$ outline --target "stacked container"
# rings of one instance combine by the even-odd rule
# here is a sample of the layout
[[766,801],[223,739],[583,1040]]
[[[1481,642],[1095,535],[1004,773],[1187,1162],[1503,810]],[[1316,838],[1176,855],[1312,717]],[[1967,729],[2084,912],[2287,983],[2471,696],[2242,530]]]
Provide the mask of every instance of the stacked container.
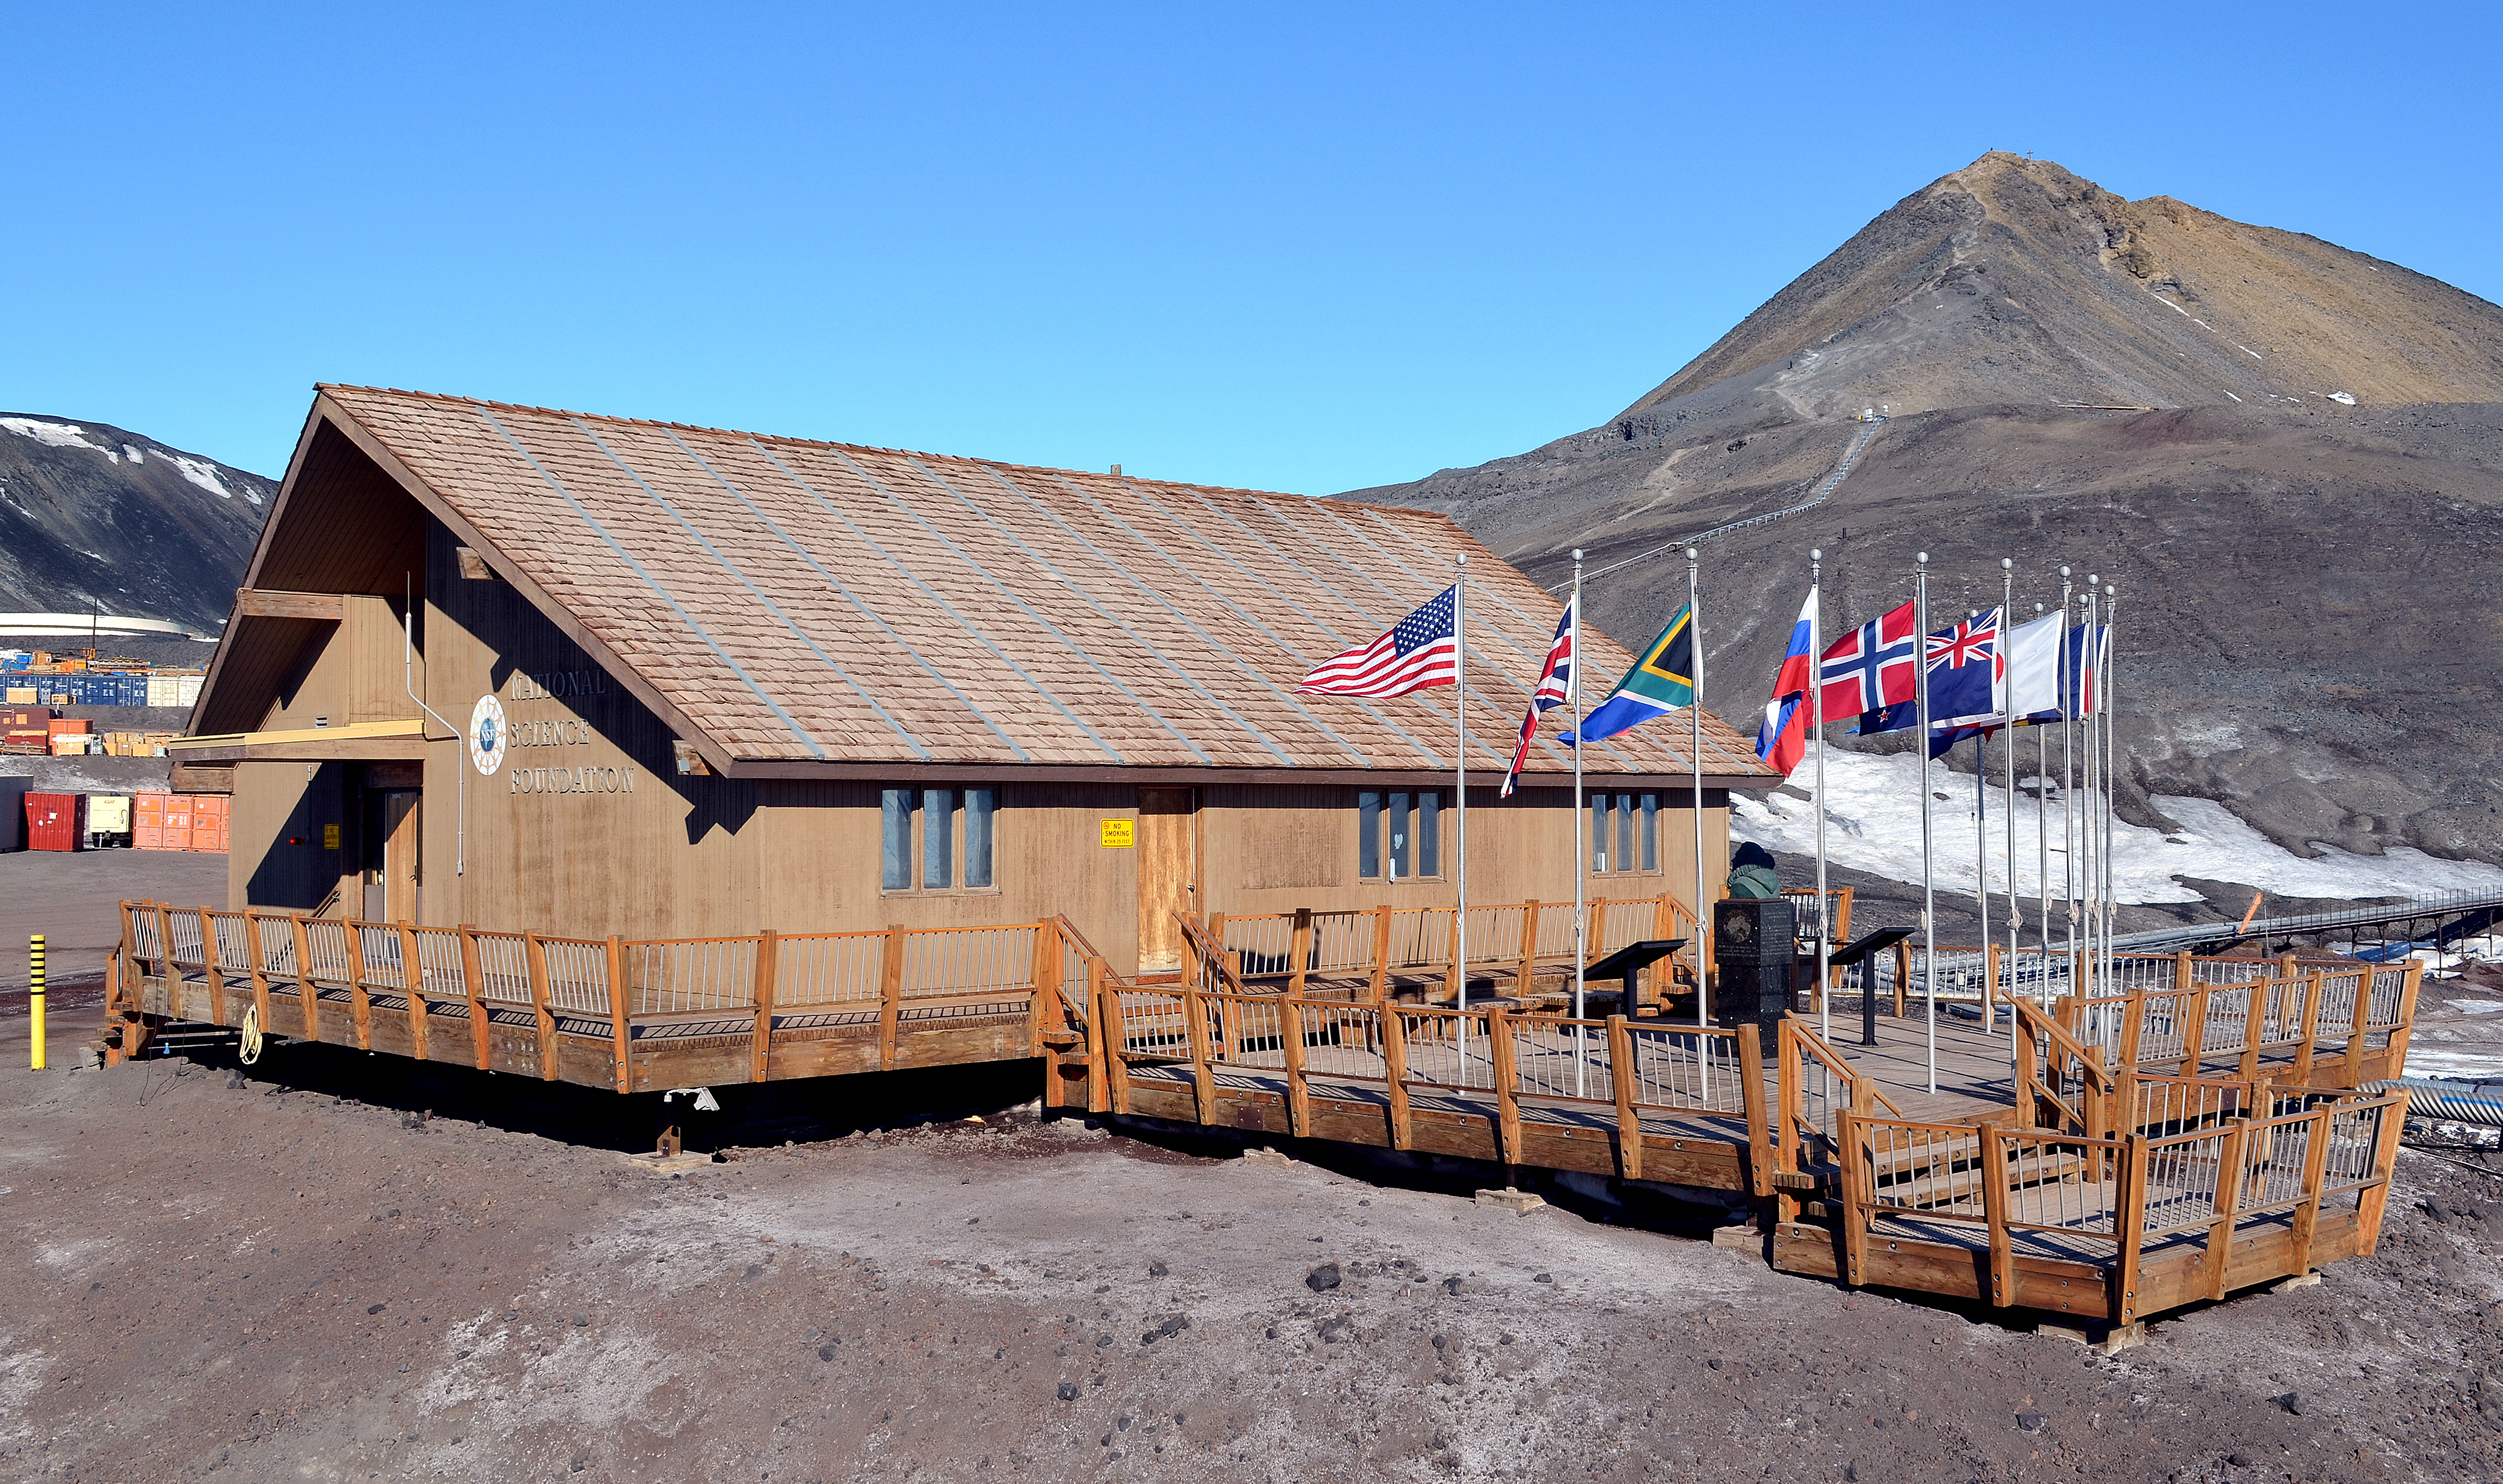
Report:
[[197,851],[223,853],[228,850],[228,826],[230,815],[230,795],[191,795],[190,848]]

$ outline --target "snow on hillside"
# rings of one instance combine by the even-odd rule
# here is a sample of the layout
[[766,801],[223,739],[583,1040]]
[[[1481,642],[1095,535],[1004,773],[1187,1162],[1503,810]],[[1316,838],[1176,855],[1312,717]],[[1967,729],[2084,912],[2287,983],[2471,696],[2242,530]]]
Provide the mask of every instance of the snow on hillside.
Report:
[[[2157,795],[2151,803],[2177,828],[2164,832],[2115,820],[2112,860],[2118,899],[2129,904],[2189,903],[2203,899],[2177,878],[2225,881],[2287,897],[2351,899],[2415,896],[2447,890],[2503,887],[2503,870],[2481,862],[2445,860],[2406,846],[2368,856],[2315,844],[2317,858],[2302,858],[2277,845],[2212,800]],[[1922,880],[1917,761],[1908,754],[1876,755],[1831,749],[1827,757],[1827,852],[1834,864],[1915,884]],[[1972,892],[1976,880],[1973,777],[1934,763],[1929,770],[1933,798],[1933,879],[1937,890]],[[1805,855],[1815,849],[1812,755],[1794,776],[1792,790],[1735,798],[1733,834],[1778,851]],[[2040,895],[2041,855],[2029,770],[2021,768],[2015,819],[2019,895]],[[2006,797],[1995,746],[1987,811],[1992,890],[2006,891]],[[2055,898],[2065,874],[2061,811],[2055,787],[2044,821]]]

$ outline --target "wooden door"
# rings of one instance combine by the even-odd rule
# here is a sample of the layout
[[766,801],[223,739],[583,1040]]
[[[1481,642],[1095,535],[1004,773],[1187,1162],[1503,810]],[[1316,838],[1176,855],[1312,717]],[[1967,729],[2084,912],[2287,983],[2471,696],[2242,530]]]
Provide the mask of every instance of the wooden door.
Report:
[[382,846],[381,875],[386,920],[415,922],[420,919],[420,824],[422,793],[412,790],[394,790],[383,794],[381,812]]
[[1201,915],[1199,855],[1195,790],[1188,788],[1142,788],[1139,796],[1136,848],[1139,882],[1139,972],[1143,975],[1177,973],[1183,967],[1186,944],[1173,914]]

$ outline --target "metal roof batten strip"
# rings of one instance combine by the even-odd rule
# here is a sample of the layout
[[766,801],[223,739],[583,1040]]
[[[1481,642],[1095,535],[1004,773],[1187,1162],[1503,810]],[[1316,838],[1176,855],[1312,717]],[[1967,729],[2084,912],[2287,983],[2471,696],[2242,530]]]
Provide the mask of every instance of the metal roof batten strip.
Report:
[[1020,762],[1032,762],[1032,755],[955,686],[879,615],[771,517],[749,500],[745,495],[673,430],[666,428],[662,431],[706,472],[872,622],[1017,756]]
[[753,435],[745,440],[867,546],[880,556],[952,620],[1055,709],[1116,764],[1127,765],[1128,760],[1061,700],[1027,672],[951,605],[905,563],[891,553]]
[[692,522],[578,417],[568,420],[640,488],[648,494],[685,529],[691,537],[768,609],[823,663],[861,696],[874,713],[903,739],[924,762],[933,758],[928,749],[862,686],[784,611],[710,542]]
[[544,467],[493,413],[482,406],[476,409],[479,417],[495,430],[514,450],[577,514],[742,681],[818,760],[826,761],[826,753],[813,737],[781,707],[748,672],[737,662],[609,532]]

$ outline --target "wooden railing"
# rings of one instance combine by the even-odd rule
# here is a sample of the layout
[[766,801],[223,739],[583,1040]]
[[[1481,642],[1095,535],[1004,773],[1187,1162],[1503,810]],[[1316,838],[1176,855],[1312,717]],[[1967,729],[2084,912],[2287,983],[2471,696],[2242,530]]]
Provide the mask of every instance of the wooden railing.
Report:
[[2128,1324],[2142,1309],[2149,1252],[2194,1239],[2198,1243],[2192,1283],[2175,1301],[2224,1296],[2230,1271],[2241,1286],[2309,1271],[2314,1237],[2323,1211],[2352,1200],[2356,1251],[2369,1254],[2377,1240],[2404,1115],[2404,1097],[2333,1089],[2275,1089],[2248,1101],[2200,1099],[2237,1085],[2247,1100],[2252,1086],[2212,1082],[2191,1101],[2177,1087],[2132,1113],[2132,1122],[2167,1131],[2100,1136],[2008,1125],[1925,1122],[1844,1110],[1839,1114],[1843,1175],[1839,1196],[1846,1282],[1868,1281],[1869,1243],[1879,1237],[1987,1249],[1987,1299],[2003,1307],[2019,1302],[2015,1272],[2018,1245],[2108,1269],[2110,1318]]
[[1411,1149],[1410,1101],[1415,1091],[1476,1093],[1494,1103],[1499,1160],[1522,1163],[1522,1108],[1526,1103],[1614,1108],[1626,1178],[1641,1178],[1640,1116],[1646,1111],[1742,1115],[1762,1096],[1762,1068],[1751,1042],[1728,1030],[1625,1019],[1580,1019],[1494,1008],[1467,1011],[1171,984],[1106,984],[1099,989],[1095,1020],[1109,1046],[1113,1113],[1129,1113],[1132,1077],[1143,1066],[1187,1068],[1200,1122],[1217,1123],[1217,1080],[1221,1073],[1255,1073],[1281,1082],[1291,1134],[1312,1136],[1314,1091],[1339,1086],[1383,1088],[1389,1108],[1390,1147]]
[[1751,1133],[1758,1141],[1756,1193],[1777,1199],[1779,1220],[1794,1216],[1798,1191],[1817,1190],[1838,1178],[1840,1116],[1846,1112],[1871,1113],[1880,1108],[1899,1115],[1901,1110],[1877,1088],[1873,1078],[1854,1070],[1840,1053],[1820,1037],[1806,1020],[1788,1015],[1779,1024],[1773,1104],[1768,1117],[1751,1118]]
[[188,1014],[197,993],[208,1019],[226,1024],[229,997],[248,994],[255,1023],[261,1031],[325,1040],[325,1020],[344,1014],[332,1036],[370,1050],[377,1015],[404,1018],[411,1055],[437,1060],[440,1036],[466,1036],[472,1043],[465,1062],[487,1065],[490,1029],[498,1020],[535,1026],[541,1076],[554,1081],[562,1037],[607,1043],[620,1091],[630,1087],[628,1061],[634,1041],[668,1029],[700,1025],[706,1035],[752,1027],[756,1080],[766,1080],[774,1015],[875,1016],[882,1066],[893,1066],[904,1014],[945,1007],[1030,1014],[1039,1049],[1048,1021],[1086,1003],[1068,989],[1069,976],[1105,978],[1104,962],[1064,918],[998,926],[662,940],[592,939],[319,917],[259,910],[230,912],[124,901],[107,1009],[135,1022],[142,980],[161,980],[176,1018]]

